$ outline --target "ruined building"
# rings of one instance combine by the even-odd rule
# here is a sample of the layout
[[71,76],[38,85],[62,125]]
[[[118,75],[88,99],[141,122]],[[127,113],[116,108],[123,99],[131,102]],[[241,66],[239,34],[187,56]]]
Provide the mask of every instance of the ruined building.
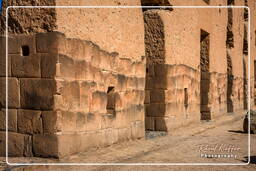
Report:
[[[175,132],[178,128],[205,120],[212,120],[222,116],[249,108],[247,98],[251,98],[251,107],[255,104],[254,86],[256,46],[256,5],[255,0],[110,0],[103,1],[97,0],[32,0],[25,2],[16,0],[3,5],[40,5],[51,6],[74,5],[84,6],[88,5],[139,6],[167,6],[159,8],[39,8],[30,9],[9,8],[8,15],[8,90],[8,142],[9,156],[18,156],[61,157],[87,150],[92,147],[104,146],[123,141],[145,137],[145,131],[160,131]],[[5,52],[5,20],[6,14],[4,9],[1,17],[0,60],[0,155],[5,156],[5,115],[6,111],[5,90],[6,69]],[[241,8],[192,8],[188,9],[180,8],[166,8],[179,5],[202,6],[240,6],[247,5],[250,9],[250,44],[248,44],[248,10]],[[250,72],[248,69],[248,47],[250,51]],[[251,78],[247,78],[249,71]],[[250,88],[250,95],[246,92]]]

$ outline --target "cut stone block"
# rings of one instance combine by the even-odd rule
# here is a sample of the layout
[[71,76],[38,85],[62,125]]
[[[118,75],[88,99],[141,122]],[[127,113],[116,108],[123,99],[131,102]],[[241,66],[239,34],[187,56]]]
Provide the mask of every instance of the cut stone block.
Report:
[[41,115],[41,111],[35,110],[24,110],[20,109],[19,111],[18,109],[18,114],[17,118],[18,122],[18,131],[19,133],[30,134],[38,134],[43,133],[43,128]]
[[131,128],[132,138],[136,138],[135,139],[144,137],[145,135],[145,126],[144,121],[138,121],[131,123]]
[[36,34],[36,48],[37,52],[44,53],[58,53],[58,49],[61,48],[65,48],[64,43],[64,34],[59,32],[49,32],[51,33],[46,33],[48,34],[42,33]]
[[[8,109],[8,130],[13,132],[17,132],[17,110],[15,109]],[[0,112],[0,130],[4,130],[2,131],[6,130],[6,110],[4,109],[3,108]]]
[[[23,134],[8,132],[8,156],[11,157],[20,157],[24,156],[27,157],[31,157],[33,156],[32,151],[32,141],[31,136]],[[6,141],[6,132],[0,132],[0,156],[5,156],[6,150],[5,152],[6,145],[5,147]]]
[[[20,87],[19,82],[17,78],[8,78],[8,106],[11,108],[19,108],[20,106]],[[0,77],[0,106],[5,107],[6,107],[6,78],[4,77]]]
[[25,55],[28,56],[32,55],[36,53],[36,49],[35,36],[33,35],[19,35],[14,37],[10,39],[9,38],[8,45],[8,53],[11,54],[18,54],[23,55],[24,52],[23,51],[25,46],[26,51],[28,50],[29,53]]
[[[0,76],[6,76],[6,45],[5,47],[6,43],[6,38],[1,36],[0,37],[0,48],[1,46],[0,55]],[[8,76],[11,76],[11,58],[12,57],[8,56]]]
[[52,77],[56,76],[57,72],[57,63],[59,59],[58,60],[59,55],[54,53],[49,53],[45,54],[45,53],[40,55],[41,57],[41,76],[44,78],[54,78]]
[[43,130],[44,134],[51,134],[56,133],[62,130],[62,126],[61,119],[62,118],[61,113],[60,111],[42,111],[42,116]]
[[145,129],[148,130],[154,131],[155,130],[155,126],[154,117],[145,117]]
[[48,110],[53,108],[54,102],[53,95],[55,94],[56,90],[55,81],[51,79],[38,79],[22,78],[21,80],[20,78],[21,90],[21,107],[25,109],[41,109]]
[[46,134],[44,135],[39,134],[37,135],[33,135],[33,151],[35,156],[40,157],[59,157],[59,154],[58,139],[57,135]]
[[41,77],[40,62],[41,64],[41,56],[38,54],[34,54],[29,56],[15,55],[9,55],[10,59],[11,57],[12,63],[11,61],[12,67],[12,75],[15,77],[36,77]]

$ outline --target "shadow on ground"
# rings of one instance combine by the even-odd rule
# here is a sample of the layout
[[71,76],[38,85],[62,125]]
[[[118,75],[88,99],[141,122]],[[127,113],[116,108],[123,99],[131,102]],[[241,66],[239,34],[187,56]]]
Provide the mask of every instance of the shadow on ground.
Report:
[[228,132],[239,133],[243,134],[247,134],[248,133],[240,130],[228,130]]
[[[250,156],[250,164],[256,164],[256,156]],[[244,157],[246,159],[242,160],[242,161],[246,163],[248,162],[248,156]]]

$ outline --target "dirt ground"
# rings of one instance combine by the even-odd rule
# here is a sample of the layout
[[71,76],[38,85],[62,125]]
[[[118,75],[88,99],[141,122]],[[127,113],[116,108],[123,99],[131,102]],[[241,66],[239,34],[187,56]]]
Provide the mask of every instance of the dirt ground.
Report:
[[[110,165],[112,166],[33,166],[19,167],[10,166],[7,170],[30,171],[38,171],[45,170],[56,171],[60,170],[63,171],[70,170],[74,171],[83,170],[111,170],[115,171],[134,170],[193,170],[216,170],[220,171],[233,170],[239,171],[256,169],[256,150],[255,146],[256,136],[255,134],[251,134],[251,163],[246,165],[248,157],[248,135],[242,131],[243,115],[237,113],[235,114],[230,114],[210,122],[204,122],[200,124],[182,128],[175,133],[169,135],[152,138],[152,134],[145,139],[125,142],[113,145],[105,148],[93,149],[89,151],[67,157],[59,161],[53,160],[44,160],[48,162],[87,163],[120,163],[141,164],[156,163],[163,164],[176,163],[180,164],[185,163],[221,163],[225,165],[219,166],[168,166],[164,165],[160,166],[138,166],[134,165],[124,166],[120,165],[116,166]],[[8,162],[38,162],[43,160],[34,158],[30,159],[12,158]],[[226,166],[228,163],[240,164],[243,166]],[[205,154],[223,155],[221,156],[210,156],[206,157]]]

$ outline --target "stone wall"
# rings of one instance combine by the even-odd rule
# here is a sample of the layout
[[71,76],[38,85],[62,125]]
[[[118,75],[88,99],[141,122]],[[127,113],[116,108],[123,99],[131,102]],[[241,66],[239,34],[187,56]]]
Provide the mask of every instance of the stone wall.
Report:
[[[29,34],[45,32],[58,31],[63,33],[70,38],[76,38],[91,41],[107,51],[112,52],[114,51],[119,53],[120,57],[141,59],[141,56],[145,56],[144,49],[144,41],[143,37],[144,31],[142,10],[139,8],[93,8],[32,8],[9,8],[9,34]],[[17,0],[13,1],[4,1],[3,16],[0,16],[1,25],[0,26],[0,36],[5,32],[5,21],[6,17],[5,10],[6,5],[11,6],[56,6],[115,6],[126,5],[135,6],[141,5],[140,0],[125,1],[123,0],[52,0],[39,0],[22,1]]]
[[[9,40],[9,56],[10,62],[9,67],[10,71],[9,76],[9,111],[8,115],[10,124],[9,141],[9,156],[27,156],[60,157],[86,150],[90,147],[94,147],[108,145],[125,140],[144,137],[144,111],[145,63],[143,59],[137,60],[133,60],[125,58],[120,58],[117,53],[109,53],[103,50],[92,42],[66,38],[63,34],[55,32],[50,33],[44,33],[28,36],[15,36]],[[4,93],[5,77],[1,77],[1,120],[5,119],[5,97]],[[3,156],[4,140],[4,136],[5,132],[1,132],[1,153]],[[111,87],[114,91],[112,98],[108,98],[108,89]],[[107,109],[107,103],[113,103],[113,111],[109,112]],[[1,130],[5,131],[4,122],[1,122]],[[29,49],[29,54],[24,54],[24,49]],[[1,59],[4,59],[5,55],[1,55]],[[4,38],[0,38],[2,43]]]
[[[178,46],[180,45],[174,37],[180,34],[184,34],[183,29],[178,30],[177,25],[170,24],[172,11],[166,10],[161,10],[154,9],[144,11],[145,39],[145,48],[147,68],[146,80],[145,99],[146,130],[161,131],[167,131],[171,132],[175,129],[191,123],[200,121],[200,116],[198,112],[200,111],[200,104],[198,100],[200,99],[199,91],[200,83],[200,72],[193,68],[193,61],[188,61],[184,59],[181,61],[183,57],[188,59],[190,56],[184,56],[173,58],[176,54],[181,55],[179,52],[184,45]],[[185,54],[189,52],[184,50]],[[173,60],[175,63],[171,64]],[[170,52],[176,52],[174,54]]]
[[[9,103],[9,156],[24,156],[61,157],[82,151],[92,147],[105,146],[121,141],[143,137],[145,130],[171,132],[175,129],[193,123],[198,123],[201,119],[212,120],[229,112],[233,112],[244,109],[247,102],[246,97],[254,98],[254,65],[256,44],[253,43],[255,39],[255,5],[251,1],[247,3],[251,10],[251,41],[250,72],[248,68],[248,54],[244,53],[245,31],[244,13],[243,9],[151,9],[75,9],[58,9],[44,10],[18,9],[10,12],[8,71]],[[10,5],[138,5],[143,4],[164,5],[227,5],[227,0],[193,1],[172,0],[171,3],[165,0],[128,1],[120,0],[74,0],[36,1],[32,0],[27,2],[12,1]],[[5,38],[1,36],[0,43],[0,124],[0,154],[4,156],[5,140],[5,64]],[[0,17],[1,23],[1,35],[4,31],[4,15]],[[207,41],[202,43],[202,31],[207,33]],[[244,0],[236,0],[234,5],[245,5]],[[204,109],[210,114],[206,117],[201,117]],[[251,87],[247,87],[247,81],[251,81]],[[245,94],[249,88],[252,94]],[[251,71],[251,79],[247,76]],[[18,18],[22,15],[27,17]]]
[[[8,14],[9,26],[8,32],[11,34],[31,34],[39,32],[47,32],[55,30],[57,26],[56,23],[56,10],[53,8],[49,9],[49,8],[34,9],[14,8],[9,8]],[[41,1],[35,0],[24,1],[16,0],[9,1],[7,0],[3,0],[3,6],[2,15],[0,15],[0,35],[3,35],[5,31],[6,11],[6,7],[9,6],[55,6],[56,4],[55,0],[39,0]]]
[[[243,69],[242,41],[244,32],[242,28],[244,21],[242,17],[243,13],[243,9],[234,9],[230,10],[226,9],[178,9],[174,8],[171,12],[163,9],[159,10],[154,9],[144,11],[145,37],[145,45],[147,62],[146,89],[146,97],[145,101],[146,109],[146,128],[150,130],[171,130],[172,128],[179,127],[188,123],[200,121],[200,97],[206,97],[201,101],[205,104],[207,95],[208,103],[204,106],[208,106],[210,114],[209,119],[214,119],[225,114],[230,107],[232,112],[243,110],[246,99],[244,92]],[[200,29],[209,33],[209,51],[208,70],[209,74],[202,74],[209,76],[209,92],[205,93],[198,91],[205,84],[200,81]],[[176,104],[168,108],[167,95],[165,92],[169,91],[170,84],[173,84],[173,95],[176,99]],[[182,3],[178,1],[172,1],[172,5],[202,5],[206,5],[205,2],[198,1]],[[178,79],[175,74],[181,75],[188,79],[183,79],[182,84],[178,84],[175,82],[168,82],[173,76],[178,83]],[[182,67],[180,73],[170,74],[169,70],[170,66]],[[210,1],[210,5],[227,5],[227,1]],[[160,125],[160,120],[165,120],[162,118],[168,118],[168,114],[171,116],[168,123],[163,121]],[[159,95],[157,101],[149,99]],[[236,5],[242,5],[243,1],[238,1]],[[229,37],[230,33],[233,33],[232,42]],[[231,47],[225,44],[231,41]],[[156,72],[156,68],[162,68]],[[191,76],[191,72],[196,74]],[[193,87],[189,84],[193,82]],[[173,114],[177,112],[177,116]]]
[[[247,0],[247,4],[250,9],[250,45],[250,65],[250,73],[251,78],[248,80],[250,80],[251,90],[251,107],[254,108],[255,108],[256,96],[256,89],[255,91],[256,86],[254,86],[256,82],[255,79],[255,69],[256,65],[254,65],[254,63],[256,59],[256,31],[256,6],[255,1],[253,1]],[[248,60],[248,58],[244,58],[247,60]]]

